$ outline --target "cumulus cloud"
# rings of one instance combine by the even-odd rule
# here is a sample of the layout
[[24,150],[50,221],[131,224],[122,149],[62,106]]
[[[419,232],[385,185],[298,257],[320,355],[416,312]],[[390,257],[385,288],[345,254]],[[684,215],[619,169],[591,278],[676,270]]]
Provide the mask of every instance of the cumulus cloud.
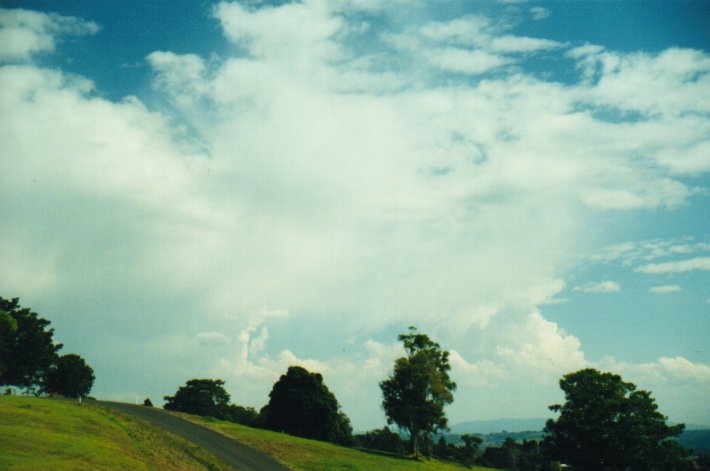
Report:
[[605,293],[620,292],[621,288],[619,284],[613,281],[608,280],[606,281],[596,282],[592,282],[577,286],[573,288],[573,291],[592,293]]
[[[456,406],[467,417],[479,412],[504,415],[509,404],[497,401],[511,384],[526,383],[538,391],[587,362],[579,339],[544,317],[538,306],[552,302],[563,287],[560,278],[579,252],[589,250],[585,229],[597,211],[674,207],[694,193],[664,162],[692,147],[708,129],[693,113],[703,107],[705,54],[680,50],[664,55],[631,56],[589,48],[573,57],[592,77],[575,85],[550,82],[516,68],[518,55],[567,48],[544,38],[517,37],[485,16],[470,16],[450,21],[420,21],[396,31],[375,32],[382,50],[355,52],[350,41],[357,31],[338,3],[309,1],[273,6],[220,2],[212,13],[238,52],[213,61],[191,54],[157,51],[148,55],[155,93],[199,136],[199,145],[167,115],[156,112],[134,97],[115,103],[94,95],[91,81],[33,65],[0,68],[0,126],[1,222],[0,258],[6,263],[0,277],[2,288],[43,305],[54,299],[73,308],[56,313],[56,325],[102,326],[102,333],[81,340],[100,368],[109,372],[119,351],[148,352],[154,360],[142,373],[176,385],[195,375],[224,376],[239,400],[258,407],[275,380],[293,363],[321,372],[348,412],[367,426],[378,426],[381,413],[365,410],[378,402],[378,386],[403,350],[394,340],[402,327],[415,323],[450,349],[458,383],[485,389],[485,403],[477,394],[459,393]],[[597,114],[611,104],[623,109],[662,110],[639,123],[618,123]],[[612,83],[627,72],[637,78],[652,68],[656,97]],[[621,288],[613,281],[576,286],[576,291],[613,292]],[[382,1],[350,1],[368,12],[387,10]],[[100,375],[98,391],[120,386]],[[635,246],[616,248],[613,257],[635,252]],[[515,414],[536,413],[523,404],[515,404]],[[18,57],[49,48],[29,46]],[[705,168],[693,158],[684,168]],[[660,263],[655,272],[674,271]]]
[[54,14],[45,14],[23,9],[10,9],[0,8],[0,61],[19,61],[28,60],[35,54],[55,51],[57,37],[63,35],[82,35],[95,33],[100,29],[96,23],[73,17],[62,16]]

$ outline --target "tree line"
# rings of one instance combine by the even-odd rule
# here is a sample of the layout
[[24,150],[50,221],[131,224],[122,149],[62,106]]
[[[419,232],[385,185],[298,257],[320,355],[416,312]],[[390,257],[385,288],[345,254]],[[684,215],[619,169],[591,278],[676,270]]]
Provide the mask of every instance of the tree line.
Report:
[[18,298],[8,299],[0,297],[0,386],[13,386],[34,394],[43,393],[75,398],[84,398],[89,395],[95,379],[93,370],[82,357],[76,354],[58,355],[64,345],[53,342],[54,329],[49,328],[50,322],[30,309],[21,307]]
[[[222,380],[190,380],[173,396],[165,396],[165,408],[232,420],[246,425],[274,430],[299,436],[419,458],[423,455],[460,463],[467,466],[476,464],[511,470],[558,470],[563,464],[575,470],[635,471],[704,469],[705,458],[691,461],[690,452],[673,439],[685,429],[683,424],[669,425],[648,391],[638,390],[633,383],[626,382],[618,375],[588,368],[563,376],[559,383],[566,401],[549,407],[560,416],[547,421],[542,441],[524,440],[521,444],[509,437],[501,446],[479,450],[483,438],[470,434],[460,435],[463,445],[448,443],[442,434],[435,443],[432,435],[449,429],[444,407],[453,402],[453,393],[458,386],[450,379],[449,352],[411,326],[408,332],[397,337],[404,347],[405,356],[398,358],[389,377],[381,382],[382,406],[389,426],[353,436],[349,420],[319,374],[310,372],[299,366],[290,366],[274,385],[267,404],[259,411],[241,408],[238,417],[230,412],[240,407],[231,405]],[[399,429],[399,433],[391,429],[392,424]]]
[[[453,402],[457,385],[450,377],[449,352],[412,326],[408,332],[398,336],[406,354],[396,360],[391,374],[379,384],[382,392],[382,406],[388,426],[354,436],[350,421],[321,375],[293,365],[274,384],[267,403],[260,411],[230,403],[230,398],[221,379],[191,379],[172,396],[165,396],[165,409],[211,417],[308,438],[420,458],[422,454],[467,465],[479,464],[514,470],[556,470],[563,464],[575,470],[600,470],[617,471],[709,469],[706,457],[691,461],[689,452],[674,439],[684,430],[684,424],[669,425],[649,392],[638,389],[618,375],[589,368],[564,375],[559,383],[566,402],[549,406],[558,416],[547,421],[542,441],[526,440],[519,444],[510,438],[499,447],[480,448],[483,439],[475,435],[461,435],[462,444],[448,443],[442,434],[435,440],[435,434],[448,430],[445,407]],[[0,299],[0,385],[15,386],[36,394],[45,393],[76,397],[87,397],[94,382],[94,372],[78,354],[59,355],[62,345],[54,342],[50,322],[19,304],[19,299]]]

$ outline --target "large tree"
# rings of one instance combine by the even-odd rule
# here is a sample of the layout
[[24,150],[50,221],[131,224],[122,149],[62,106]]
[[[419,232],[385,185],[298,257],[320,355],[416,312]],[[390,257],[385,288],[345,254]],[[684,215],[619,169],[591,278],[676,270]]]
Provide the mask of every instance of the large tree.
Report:
[[633,383],[623,381],[619,375],[600,372],[594,369],[584,369],[565,375],[560,381],[560,386],[565,394],[566,403],[551,405],[550,409],[561,414],[557,420],[548,420],[545,429],[546,435],[543,446],[549,457],[582,470],[671,470],[686,469],[688,452],[679,445],[672,437],[678,436],[684,428],[683,424],[671,426],[666,424],[667,418],[658,412],[656,402],[647,391],[637,390]]
[[0,334],[2,338],[0,342],[0,385],[11,385],[34,390],[39,389],[42,385],[47,372],[50,367],[57,360],[57,351],[61,349],[62,345],[53,343],[53,329],[48,328],[50,322],[29,309],[21,307],[18,298],[6,299],[0,297]]
[[407,355],[396,360],[392,376],[380,383],[383,396],[382,406],[390,424],[395,423],[402,429],[406,430],[410,438],[411,452],[418,457],[420,441],[428,438],[430,433],[449,428],[443,407],[453,402],[453,393],[457,385],[451,380],[448,374],[451,368],[448,357],[448,351],[441,350],[440,345],[424,334],[418,333],[415,327],[410,327],[408,334],[399,335],[398,339],[402,342]]
[[201,379],[193,379],[188,381],[185,386],[181,386],[174,396],[165,396],[165,409],[179,411],[204,416],[209,416],[219,418],[223,418],[229,404],[230,396],[223,387],[225,383],[223,380]]
[[56,362],[48,371],[45,384],[43,389],[49,393],[53,393],[62,395],[66,397],[87,397],[93,385],[95,377],[93,370],[79,355],[73,354],[67,354],[58,358]]
[[299,366],[291,366],[283,376],[275,383],[269,396],[269,403],[261,410],[262,420],[267,428],[303,437],[344,444],[350,443],[352,437],[352,430],[349,419],[340,409],[338,402],[333,394],[323,382],[322,376],[318,373],[312,373]]

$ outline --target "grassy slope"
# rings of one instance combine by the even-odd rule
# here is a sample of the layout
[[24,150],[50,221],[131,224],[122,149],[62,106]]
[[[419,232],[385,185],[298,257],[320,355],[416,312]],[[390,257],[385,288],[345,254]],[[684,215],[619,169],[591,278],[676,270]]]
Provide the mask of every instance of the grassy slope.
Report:
[[331,444],[243,426],[236,424],[212,419],[181,414],[185,418],[205,425],[271,455],[294,470],[330,470],[334,469],[351,470],[434,471],[461,471],[466,468],[481,471],[491,468],[474,467],[468,468],[432,460],[422,462],[387,454],[342,447]]
[[6,396],[0,396],[0,469],[25,470],[48,469],[81,469],[104,470],[126,469],[137,470],[198,470],[223,468],[217,459],[186,441],[122,414],[97,406],[37,398]]

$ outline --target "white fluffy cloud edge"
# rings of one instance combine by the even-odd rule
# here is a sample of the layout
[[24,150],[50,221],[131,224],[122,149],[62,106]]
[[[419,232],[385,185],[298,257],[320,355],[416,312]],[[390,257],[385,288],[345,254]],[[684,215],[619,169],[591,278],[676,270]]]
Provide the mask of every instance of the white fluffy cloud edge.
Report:
[[[91,79],[40,66],[39,56],[54,51],[58,35],[96,33],[100,27],[89,21],[20,10],[0,10],[0,105],[1,202],[0,286],[52,320],[59,334],[70,329],[82,338],[73,343],[97,370],[96,390],[125,400],[146,392],[146,380],[155,381],[151,394],[166,394],[189,377],[223,377],[236,403],[262,406],[275,379],[294,363],[321,372],[358,429],[383,424],[378,385],[401,352],[395,332],[414,324],[448,348],[459,389],[449,415],[462,418],[538,417],[558,398],[557,381],[561,375],[589,365],[614,371],[654,392],[664,413],[683,420],[695,416],[710,387],[710,366],[678,357],[641,364],[586,358],[578,338],[544,318],[543,306],[565,287],[563,276],[579,254],[595,250],[584,236],[586,220],[600,211],[676,208],[700,191],[684,178],[710,171],[710,57],[702,51],[674,48],[658,53],[623,54],[598,47],[514,36],[491,18],[472,16],[448,22],[423,21],[379,36],[378,50],[354,53],[361,34],[372,34],[372,25],[352,21],[345,12],[357,8],[387,13],[388,4],[372,1],[306,2],[251,9],[235,3],[220,3],[213,12],[227,38],[247,53],[208,62],[196,55],[157,51],[148,55],[156,95],[169,102],[175,115],[151,109],[134,96],[115,103],[96,95]],[[522,58],[551,51],[566,56],[580,71],[580,81],[572,85],[541,79],[519,67]],[[645,274],[707,270],[707,256],[682,261],[638,265]],[[609,281],[578,287],[586,292],[618,292],[619,284]],[[642,116],[634,121],[601,118],[607,114]],[[442,73],[456,74],[446,86],[435,85]],[[542,20],[549,12],[540,10],[529,13]]]

